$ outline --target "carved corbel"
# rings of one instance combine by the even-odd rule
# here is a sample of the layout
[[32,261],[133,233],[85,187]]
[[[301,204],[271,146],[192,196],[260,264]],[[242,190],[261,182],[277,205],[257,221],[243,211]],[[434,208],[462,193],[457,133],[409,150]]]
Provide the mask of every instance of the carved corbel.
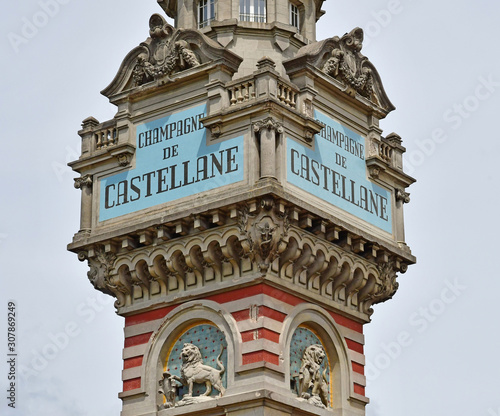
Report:
[[276,136],[283,133],[284,131],[282,124],[276,121],[271,116],[261,121],[254,123],[253,129],[260,142],[260,177],[263,178],[267,177],[276,178]]
[[216,139],[220,137],[222,134],[222,125],[221,123],[217,123],[211,126],[210,127],[212,137]]
[[380,168],[376,166],[371,166],[368,168],[369,176],[373,179],[378,179],[380,174]]
[[106,284],[109,289],[114,295],[117,299],[114,305],[117,308],[127,305],[127,299],[131,300],[129,299],[132,293],[133,287],[131,282],[132,278],[130,272],[127,267],[122,267],[117,274],[111,275],[106,278]]
[[90,269],[87,275],[94,288],[102,292],[111,296],[115,296],[108,286],[108,282],[116,257],[115,253],[109,252],[106,253],[102,247],[98,246],[93,250],[94,256],[87,258],[89,267]]
[[129,165],[131,160],[131,155],[126,153],[122,153],[117,155],[116,156],[118,163],[120,166],[125,167]]
[[309,129],[308,128],[305,132],[305,136],[304,136],[306,141],[310,143],[313,140],[315,132]]
[[379,276],[377,283],[371,295],[367,296],[364,305],[364,312],[371,316],[374,310],[370,307],[371,305],[384,302],[392,298],[398,289],[399,283],[396,281],[397,277],[395,265],[394,261],[392,259],[386,262],[380,263],[377,265]]

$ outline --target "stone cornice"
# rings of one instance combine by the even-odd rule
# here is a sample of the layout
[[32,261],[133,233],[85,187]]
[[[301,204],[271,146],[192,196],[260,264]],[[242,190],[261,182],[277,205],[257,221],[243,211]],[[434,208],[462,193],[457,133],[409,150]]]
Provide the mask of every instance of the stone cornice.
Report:
[[[200,232],[194,223],[196,217],[200,216],[207,219],[208,223],[212,226],[222,225],[235,220],[234,214],[240,205],[248,200],[248,194],[251,190],[253,197],[263,197],[267,195],[273,195],[283,204],[296,212],[297,220],[303,222],[305,228],[310,228],[312,232],[317,232],[314,226],[323,222],[332,228],[336,240],[340,240],[340,234],[345,235],[344,240],[349,241],[364,241],[367,247],[374,245],[385,251],[402,259],[405,263],[412,264],[416,261],[406,245],[402,247],[392,239],[385,239],[367,232],[339,218],[331,213],[327,213],[315,205],[310,204],[291,192],[285,191],[282,186],[273,180],[263,180],[250,188],[238,186],[237,192],[228,193],[227,197],[218,194],[213,200],[206,200],[205,205],[194,208],[190,201],[180,204],[166,216],[164,210],[156,207],[157,215],[145,212],[142,216],[144,221],[135,221],[133,225],[129,225],[126,219],[115,224],[104,225],[93,229],[91,234],[85,235],[84,240],[79,236],[68,245],[68,250],[78,253],[87,250],[97,244],[117,246],[133,242],[134,247],[140,245],[140,240],[145,239],[147,235],[154,235],[153,241],[158,238],[158,233],[167,230],[170,236],[176,238],[184,234],[186,229],[193,234]],[[187,210],[191,215],[186,215]],[[224,217],[224,221],[219,220]],[[181,234],[178,230],[183,230]]]
[[[360,318],[369,319],[371,305],[389,299],[397,289],[396,271],[404,272],[415,259],[403,251],[389,249],[351,233],[328,221],[314,216],[269,195],[233,207],[230,211],[214,210],[190,218],[186,218],[132,234],[95,243],[88,242],[76,250],[80,259],[87,258],[91,269],[89,278],[94,286],[105,293],[112,293],[117,299],[117,308],[132,307],[139,292],[142,301],[158,301],[174,293],[176,297],[193,294],[198,290],[219,290],[224,284],[227,275],[251,281],[259,277],[299,287],[312,295],[326,298],[337,306],[358,310]],[[220,285],[210,289],[209,281]]]
[[127,167],[135,152],[135,146],[125,143],[119,144],[112,147],[107,147],[88,156],[83,156],[76,160],[67,164],[76,172],[85,172],[91,169],[94,169],[99,166],[108,165],[107,167]]

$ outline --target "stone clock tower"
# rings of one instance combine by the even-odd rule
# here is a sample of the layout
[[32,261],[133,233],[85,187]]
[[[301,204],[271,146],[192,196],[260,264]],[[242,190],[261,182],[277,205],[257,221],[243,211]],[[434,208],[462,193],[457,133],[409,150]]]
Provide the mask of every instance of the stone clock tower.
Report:
[[[69,164],[79,175],[74,186],[82,191],[81,227],[68,248],[89,264],[88,278],[96,289],[116,298],[117,313],[125,318],[123,366],[122,416],[203,414],[240,416],[249,414],[362,416],[368,401],[365,393],[363,325],[369,322],[373,304],[392,298],[398,286],[396,276],[415,261],[404,239],[403,204],[410,201],[406,189],[414,180],[402,171],[403,142],[397,134],[383,135],[378,122],[394,109],[374,65],[361,53],[364,32],[359,27],[344,35],[316,42],[315,24],[322,15],[322,0],[157,0],[162,9],[144,24],[146,39],[126,56],[110,85],[101,92],[118,108],[114,119],[101,123],[91,116],[83,121],[81,158]],[[174,19],[175,27],[166,22],[165,15]]]

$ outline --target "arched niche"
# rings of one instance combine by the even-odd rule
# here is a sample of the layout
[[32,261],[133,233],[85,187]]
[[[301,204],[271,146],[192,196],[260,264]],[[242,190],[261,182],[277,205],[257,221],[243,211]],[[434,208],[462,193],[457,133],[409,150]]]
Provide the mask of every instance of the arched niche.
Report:
[[[164,396],[158,392],[160,380],[163,380],[163,375],[166,370],[171,370],[171,373],[180,376],[179,364],[181,364],[180,353],[185,343],[193,344],[203,351],[202,358],[203,364],[218,370],[217,359],[221,360],[224,366],[223,385],[226,392],[234,385],[234,377],[235,369],[238,365],[235,361],[235,357],[241,357],[240,347],[241,339],[234,320],[229,312],[215,302],[203,300],[187,302],[171,311],[163,320],[159,327],[151,336],[148,347],[144,356],[144,361],[141,384],[144,390],[149,407],[155,411],[165,403]],[[197,397],[205,392],[205,386],[196,385],[192,395]],[[219,395],[219,391],[214,386],[210,398],[214,398]],[[200,336],[201,330],[210,332],[210,337]],[[213,345],[209,353],[205,349],[210,341]],[[181,390],[182,394],[188,393],[186,389]],[[223,353],[219,358],[222,343]],[[172,363],[172,369],[168,365]]]
[[[283,331],[280,338],[280,344],[284,346],[284,367],[290,371],[285,371],[285,384],[290,387],[290,393],[300,401],[308,403],[301,397],[297,383],[293,376],[298,376],[297,369],[301,367],[303,362],[293,364],[292,360],[302,359],[302,355],[307,347],[318,344],[324,349],[326,361],[321,366],[320,375],[326,369],[329,387],[328,398],[328,409],[339,410],[350,408],[349,399],[352,393],[352,376],[351,361],[348,354],[348,347],[335,321],[321,307],[311,304],[300,304],[288,315],[283,324]],[[303,346],[298,348],[292,344],[298,340],[302,340]],[[304,334],[299,334],[300,330]]]

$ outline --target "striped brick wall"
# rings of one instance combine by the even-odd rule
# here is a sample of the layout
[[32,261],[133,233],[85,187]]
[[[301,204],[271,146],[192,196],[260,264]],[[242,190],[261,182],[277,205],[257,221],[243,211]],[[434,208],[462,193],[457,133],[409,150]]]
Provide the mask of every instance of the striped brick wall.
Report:
[[[206,299],[222,304],[232,315],[236,322],[242,338],[242,365],[263,362],[279,365],[279,339],[283,321],[296,305],[304,302],[302,299],[262,283],[257,285],[207,297]],[[123,353],[124,367],[122,376],[123,380],[123,391],[127,392],[141,387],[141,368],[146,347],[151,335],[159,326],[165,316],[178,305],[175,305],[126,317],[125,322],[125,341]],[[363,352],[364,339],[362,324],[333,312],[330,312],[347,344],[353,372],[353,384],[354,392],[364,396],[366,383],[364,373],[365,358]]]

